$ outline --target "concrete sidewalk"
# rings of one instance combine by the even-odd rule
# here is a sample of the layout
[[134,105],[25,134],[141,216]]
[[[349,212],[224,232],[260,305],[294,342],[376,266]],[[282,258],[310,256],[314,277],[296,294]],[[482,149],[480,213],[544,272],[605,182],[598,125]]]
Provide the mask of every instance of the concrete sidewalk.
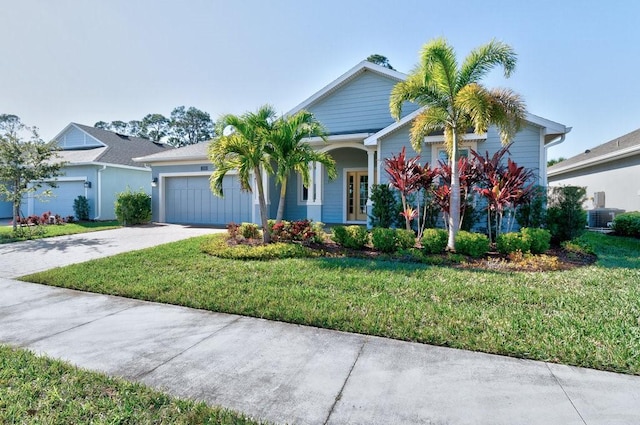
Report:
[[640,424],[640,377],[431,346],[178,307],[20,282],[8,278],[218,231],[210,228],[193,228],[171,224],[126,228],[4,245],[0,245],[0,341],[72,362],[78,366],[137,380],[181,397],[198,399],[278,423],[313,424]]
[[187,397],[230,408],[258,418],[280,423],[305,424],[563,424],[640,424],[640,377],[411,343],[159,304],[0,279],[0,341],[72,362],[79,366],[139,381],[181,397]]

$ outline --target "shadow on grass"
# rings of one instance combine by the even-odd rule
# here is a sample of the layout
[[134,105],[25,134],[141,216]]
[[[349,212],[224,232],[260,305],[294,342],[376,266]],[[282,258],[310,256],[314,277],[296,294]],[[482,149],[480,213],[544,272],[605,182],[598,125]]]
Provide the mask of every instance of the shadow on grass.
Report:
[[593,246],[598,258],[596,265],[606,268],[619,268],[640,269],[640,239],[610,235],[591,233],[586,233],[580,236]]

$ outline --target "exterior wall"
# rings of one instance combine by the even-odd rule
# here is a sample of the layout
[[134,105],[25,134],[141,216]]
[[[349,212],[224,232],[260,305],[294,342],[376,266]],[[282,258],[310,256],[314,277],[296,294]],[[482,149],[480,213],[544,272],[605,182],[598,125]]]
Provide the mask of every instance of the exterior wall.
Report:
[[[151,171],[127,169],[111,167],[107,167],[101,174],[101,206],[100,216],[96,219],[103,220],[112,220],[116,219],[115,212],[115,203],[118,193],[125,191],[129,188],[132,191],[138,191],[141,189],[147,193],[151,193]],[[98,213],[97,204],[91,211],[91,216],[95,218]],[[92,191],[97,192],[97,178],[92,185]]]
[[299,204],[299,190],[298,181],[299,177],[297,173],[292,173],[288,179],[287,184],[286,202],[285,211],[285,220],[298,220],[307,218],[307,205],[302,203]]
[[12,212],[12,204],[13,203],[0,201],[0,219],[9,218],[7,219],[11,220]]
[[567,185],[586,187],[588,200],[585,204],[585,208],[590,209],[594,208],[593,197],[595,192],[605,191],[605,207],[623,209],[627,211],[640,211],[640,182],[638,178],[640,174],[640,156],[635,156],[592,166],[588,168],[572,171],[559,176],[548,176],[549,186],[569,186]]
[[345,212],[345,182],[344,177],[345,169],[351,169],[355,168],[367,170],[367,155],[366,151],[353,148],[340,148],[329,152],[336,161],[337,175],[336,179],[330,181],[325,173],[323,177],[323,199],[322,222],[327,223],[343,223]]
[[100,146],[105,146],[90,136],[86,133],[80,130],[75,127],[71,127],[57,140],[60,147],[65,149],[72,148],[82,148]]
[[[389,98],[391,90],[397,81],[370,71],[365,71],[323,99],[312,105],[308,109],[327,129],[330,134],[367,132],[374,129],[379,130],[395,122],[389,113]],[[411,104],[406,104],[403,110],[403,116],[412,112],[418,107]]]

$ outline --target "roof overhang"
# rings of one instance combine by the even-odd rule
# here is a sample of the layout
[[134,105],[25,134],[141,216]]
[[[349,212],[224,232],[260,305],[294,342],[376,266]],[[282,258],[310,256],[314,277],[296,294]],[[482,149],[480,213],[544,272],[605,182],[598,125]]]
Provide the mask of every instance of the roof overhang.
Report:
[[605,154],[587,158],[582,161],[568,165],[562,167],[562,162],[559,163],[548,169],[548,176],[551,177],[561,175],[570,172],[590,167],[597,164],[598,165],[633,156],[640,155],[640,145],[637,145]]

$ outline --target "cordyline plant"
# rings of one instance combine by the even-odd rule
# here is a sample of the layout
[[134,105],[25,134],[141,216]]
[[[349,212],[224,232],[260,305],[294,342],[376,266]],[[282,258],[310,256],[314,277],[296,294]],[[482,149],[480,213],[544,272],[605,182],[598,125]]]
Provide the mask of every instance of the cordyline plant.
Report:
[[404,146],[397,156],[394,155],[390,158],[385,158],[385,170],[389,177],[390,185],[400,192],[402,207],[401,214],[405,217],[406,230],[411,230],[411,220],[417,216],[417,212],[411,211],[407,204],[407,196],[417,191],[421,188],[422,180],[422,169],[418,162],[420,158],[419,156],[407,159],[405,148]]
[[[460,217],[458,231],[462,226],[465,212],[473,192],[474,186],[480,182],[481,178],[478,173],[478,170],[473,161],[469,161],[466,157],[460,157],[458,161],[457,168],[459,173],[460,207]],[[435,171],[440,178],[443,184],[434,190],[435,199],[439,206],[444,216],[447,229],[450,222],[449,217],[451,193],[451,168],[449,164],[438,160],[439,166]]]
[[[508,157],[506,166],[502,163],[502,159],[512,144],[508,144],[490,157],[488,152],[483,156],[472,150],[471,151],[480,181],[480,185],[474,189],[487,200],[487,215],[489,235],[491,240],[493,234],[498,237],[503,227],[503,220],[505,212],[510,209],[514,210],[521,205],[527,202],[533,192],[535,185],[533,181],[534,175],[533,170],[519,166]],[[507,222],[507,231],[511,230],[513,223],[513,218]],[[512,213],[511,217],[516,216]]]

